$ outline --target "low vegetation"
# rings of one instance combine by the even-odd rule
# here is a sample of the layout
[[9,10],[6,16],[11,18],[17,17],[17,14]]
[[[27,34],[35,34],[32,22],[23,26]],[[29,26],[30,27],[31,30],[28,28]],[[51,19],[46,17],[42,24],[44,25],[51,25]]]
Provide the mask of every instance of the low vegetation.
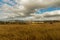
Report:
[[0,40],[60,40],[60,23],[58,22],[51,24],[50,23],[36,24],[24,24],[26,25],[22,24],[0,24]]

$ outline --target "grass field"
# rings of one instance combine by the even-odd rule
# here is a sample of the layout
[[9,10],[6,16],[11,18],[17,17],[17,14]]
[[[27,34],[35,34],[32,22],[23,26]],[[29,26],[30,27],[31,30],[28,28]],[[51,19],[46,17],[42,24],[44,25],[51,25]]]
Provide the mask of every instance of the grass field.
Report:
[[42,23],[44,24],[0,24],[0,40],[60,40],[60,23],[55,23],[51,24],[47,23]]

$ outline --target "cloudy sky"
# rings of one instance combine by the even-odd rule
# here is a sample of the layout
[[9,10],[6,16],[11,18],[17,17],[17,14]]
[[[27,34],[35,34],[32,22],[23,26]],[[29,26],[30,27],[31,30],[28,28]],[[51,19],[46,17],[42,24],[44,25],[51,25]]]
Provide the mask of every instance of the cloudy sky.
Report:
[[[57,18],[53,15],[60,15],[60,0],[36,0],[38,1],[34,0],[0,0],[0,19],[8,18],[13,17],[19,16],[20,17],[25,17],[23,18],[18,18],[20,19],[24,19],[29,20],[27,19],[39,20],[43,20],[41,19],[45,20],[49,18],[45,18],[45,14],[47,17],[47,14],[51,16],[52,14],[54,17],[55,18],[51,17],[50,19],[55,19]],[[58,19],[59,19],[59,18],[58,17]]]

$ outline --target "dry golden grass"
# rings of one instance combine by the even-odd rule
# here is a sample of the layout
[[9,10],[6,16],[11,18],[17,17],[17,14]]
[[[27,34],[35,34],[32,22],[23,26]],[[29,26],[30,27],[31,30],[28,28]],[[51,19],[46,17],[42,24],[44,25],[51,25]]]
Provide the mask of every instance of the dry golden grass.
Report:
[[60,23],[54,23],[52,24],[46,23],[42,24],[24,24],[26,25],[22,24],[1,24],[0,27],[0,40],[60,40]]

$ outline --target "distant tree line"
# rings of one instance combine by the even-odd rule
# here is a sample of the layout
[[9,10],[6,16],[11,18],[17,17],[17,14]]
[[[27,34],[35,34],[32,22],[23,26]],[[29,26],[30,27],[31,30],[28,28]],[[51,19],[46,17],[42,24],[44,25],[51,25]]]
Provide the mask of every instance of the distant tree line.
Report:
[[33,23],[37,24],[44,23],[48,23],[52,24],[56,22],[60,22],[60,21],[55,21],[57,20],[51,21],[32,21],[34,22],[30,21],[22,21],[14,20],[16,21],[11,22],[13,21],[0,21],[0,24],[29,24]]

